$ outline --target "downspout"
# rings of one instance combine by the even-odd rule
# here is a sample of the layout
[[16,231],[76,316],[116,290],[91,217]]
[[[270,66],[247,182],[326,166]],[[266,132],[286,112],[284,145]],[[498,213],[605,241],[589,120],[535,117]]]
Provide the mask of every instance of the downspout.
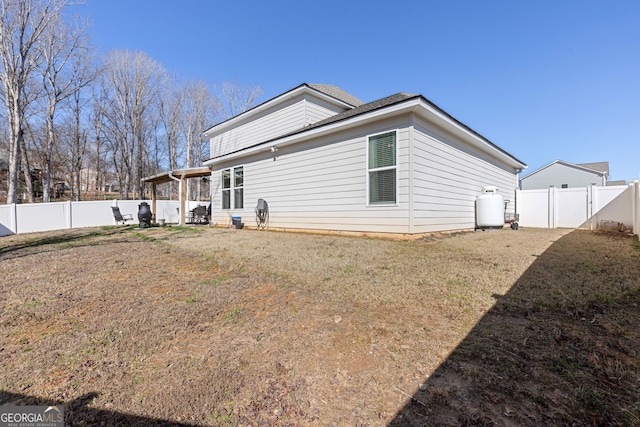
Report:
[[184,215],[183,214],[184,207],[182,204],[182,189],[181,180],[175,177],[172,173],[172,171],[169,171],[168,175],[170,179],[171,179],[179,183],[179,201],[180,205],[179,220],[179,225],[184,225],[183,220]]
[[517,168],[515,169],[516,175],[516,186],[514,192],[514,217],[513,217],[518,223],[519,219],[519,200],[521,188],[520,174],[523,170],[521,168]]

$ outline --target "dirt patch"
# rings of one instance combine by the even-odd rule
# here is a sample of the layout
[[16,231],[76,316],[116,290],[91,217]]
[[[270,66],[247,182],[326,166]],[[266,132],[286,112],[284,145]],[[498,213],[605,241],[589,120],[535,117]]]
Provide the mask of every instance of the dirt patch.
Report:
[[525,229],[469,233],[410,241],[399,241],[222,229],[169,227],[140,231],[126,227],[18,235],[0,239],[0,358],[0,403],[65,403],[69,425],[122,424],[279,425],[640,425],[640,280],[640,246],[634,239],[618,234]]

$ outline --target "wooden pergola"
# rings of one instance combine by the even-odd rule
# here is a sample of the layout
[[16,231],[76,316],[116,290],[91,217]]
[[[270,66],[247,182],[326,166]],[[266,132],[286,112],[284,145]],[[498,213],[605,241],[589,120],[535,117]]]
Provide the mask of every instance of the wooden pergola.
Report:
[[156,208],[156,189],[158,184],[168,183],[172,181],[179,182],[180,220],[180,225],[185,225],[186,192],[186,183],[187,179],[192,178],[211,177],[211,170],[207,167],[198,167],[194,168],[180,169],[164,172],[151,176],[142,178],[142,182],[152,184],[152,203],[151,210],[155,216]]

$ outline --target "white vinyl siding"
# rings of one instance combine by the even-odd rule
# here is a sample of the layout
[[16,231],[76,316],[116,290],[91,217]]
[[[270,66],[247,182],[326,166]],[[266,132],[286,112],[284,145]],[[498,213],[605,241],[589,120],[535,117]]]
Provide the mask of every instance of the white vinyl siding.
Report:
[[[421,233],[475,228],[475,201],[484,186],[495,185],[506,200],[510,200],[508,210],[512,213],[515,206],[514,195],[517,182],[515,171],[487,154],[469,146],[455,137],[423,120],[405,114],[287,146],[282,146],[274,153],[263,151],[243,158],[244,172],[244,210],[221,210],[221,191],[216,191],[222,184],[218,181],[212,183],[214,198],[212,223],[229,224],[232,215],[243,215],[242,221],[249,226],[255,225],[254,209],[259,198],[266,199],[270,209],[270,228],[392,233]],[[367,178],[369,169],[367,148],[370,136],[389,132],[392,128],[396,133],[396,202],[389,205],[368,205],[368,193]],[[216,170],[234,168],[237,164],[216,164]],[[219,180],[221,174],[213,174]]]
[[210,138],[210,157],[215,157],[234,152],[300,129],[305,126],[327,118],[340,112],[344,109],[311,96],[307,95],[294,98],[265,111],[258,116],[253,116],[244,123],[242,122],[232,129],[218,133],[213,133]]
[[513,212],[515,202],[516,176],[514,170],[481,153],[473,150],[440,130],[435,130],[422,122],[415,126],[413,151],[414,157],[413,187],[414,195],[413,207],[414,221],[413,233],[417,233],[475,228],[475,201],[484,186],[496,186],[504,199],[510,201],[507,206],[509,212]]
[[[380,123],[374,128],[363,128],[318,139],[279,149],[275,156],[271,153],[262,153],[244,161],[245,199],[245,209],[247,217],[242,218],[247,225],[254,225],[255,217],[253,211],[259,198],[265,199],[270,207],[270,226],[278,228],[330,230],[364,232],[406,233],[408,229],[408,132],[406,128],[407,118]],[[397,128],[397,198],[396,205],[383,209],[372,209],[367,207],[367,136],[389,130]],[[229,212],[213,211],[213,222],[224,224],[229,222]]]
[[335,105],[326,102],[309,96],[306,100],[305,109],[305,124],[312,124],[325,119],[346,110],[346,108],[339,108]]

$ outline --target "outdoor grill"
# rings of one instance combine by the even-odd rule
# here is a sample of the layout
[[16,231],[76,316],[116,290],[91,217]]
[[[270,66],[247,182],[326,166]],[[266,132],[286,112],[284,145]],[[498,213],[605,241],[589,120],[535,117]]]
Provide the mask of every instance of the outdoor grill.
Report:
[[138,216],[139,222],[139,228],[151,228],[151,222],[152,214],[149,206],[146,202],[142,202],[139,206]]

